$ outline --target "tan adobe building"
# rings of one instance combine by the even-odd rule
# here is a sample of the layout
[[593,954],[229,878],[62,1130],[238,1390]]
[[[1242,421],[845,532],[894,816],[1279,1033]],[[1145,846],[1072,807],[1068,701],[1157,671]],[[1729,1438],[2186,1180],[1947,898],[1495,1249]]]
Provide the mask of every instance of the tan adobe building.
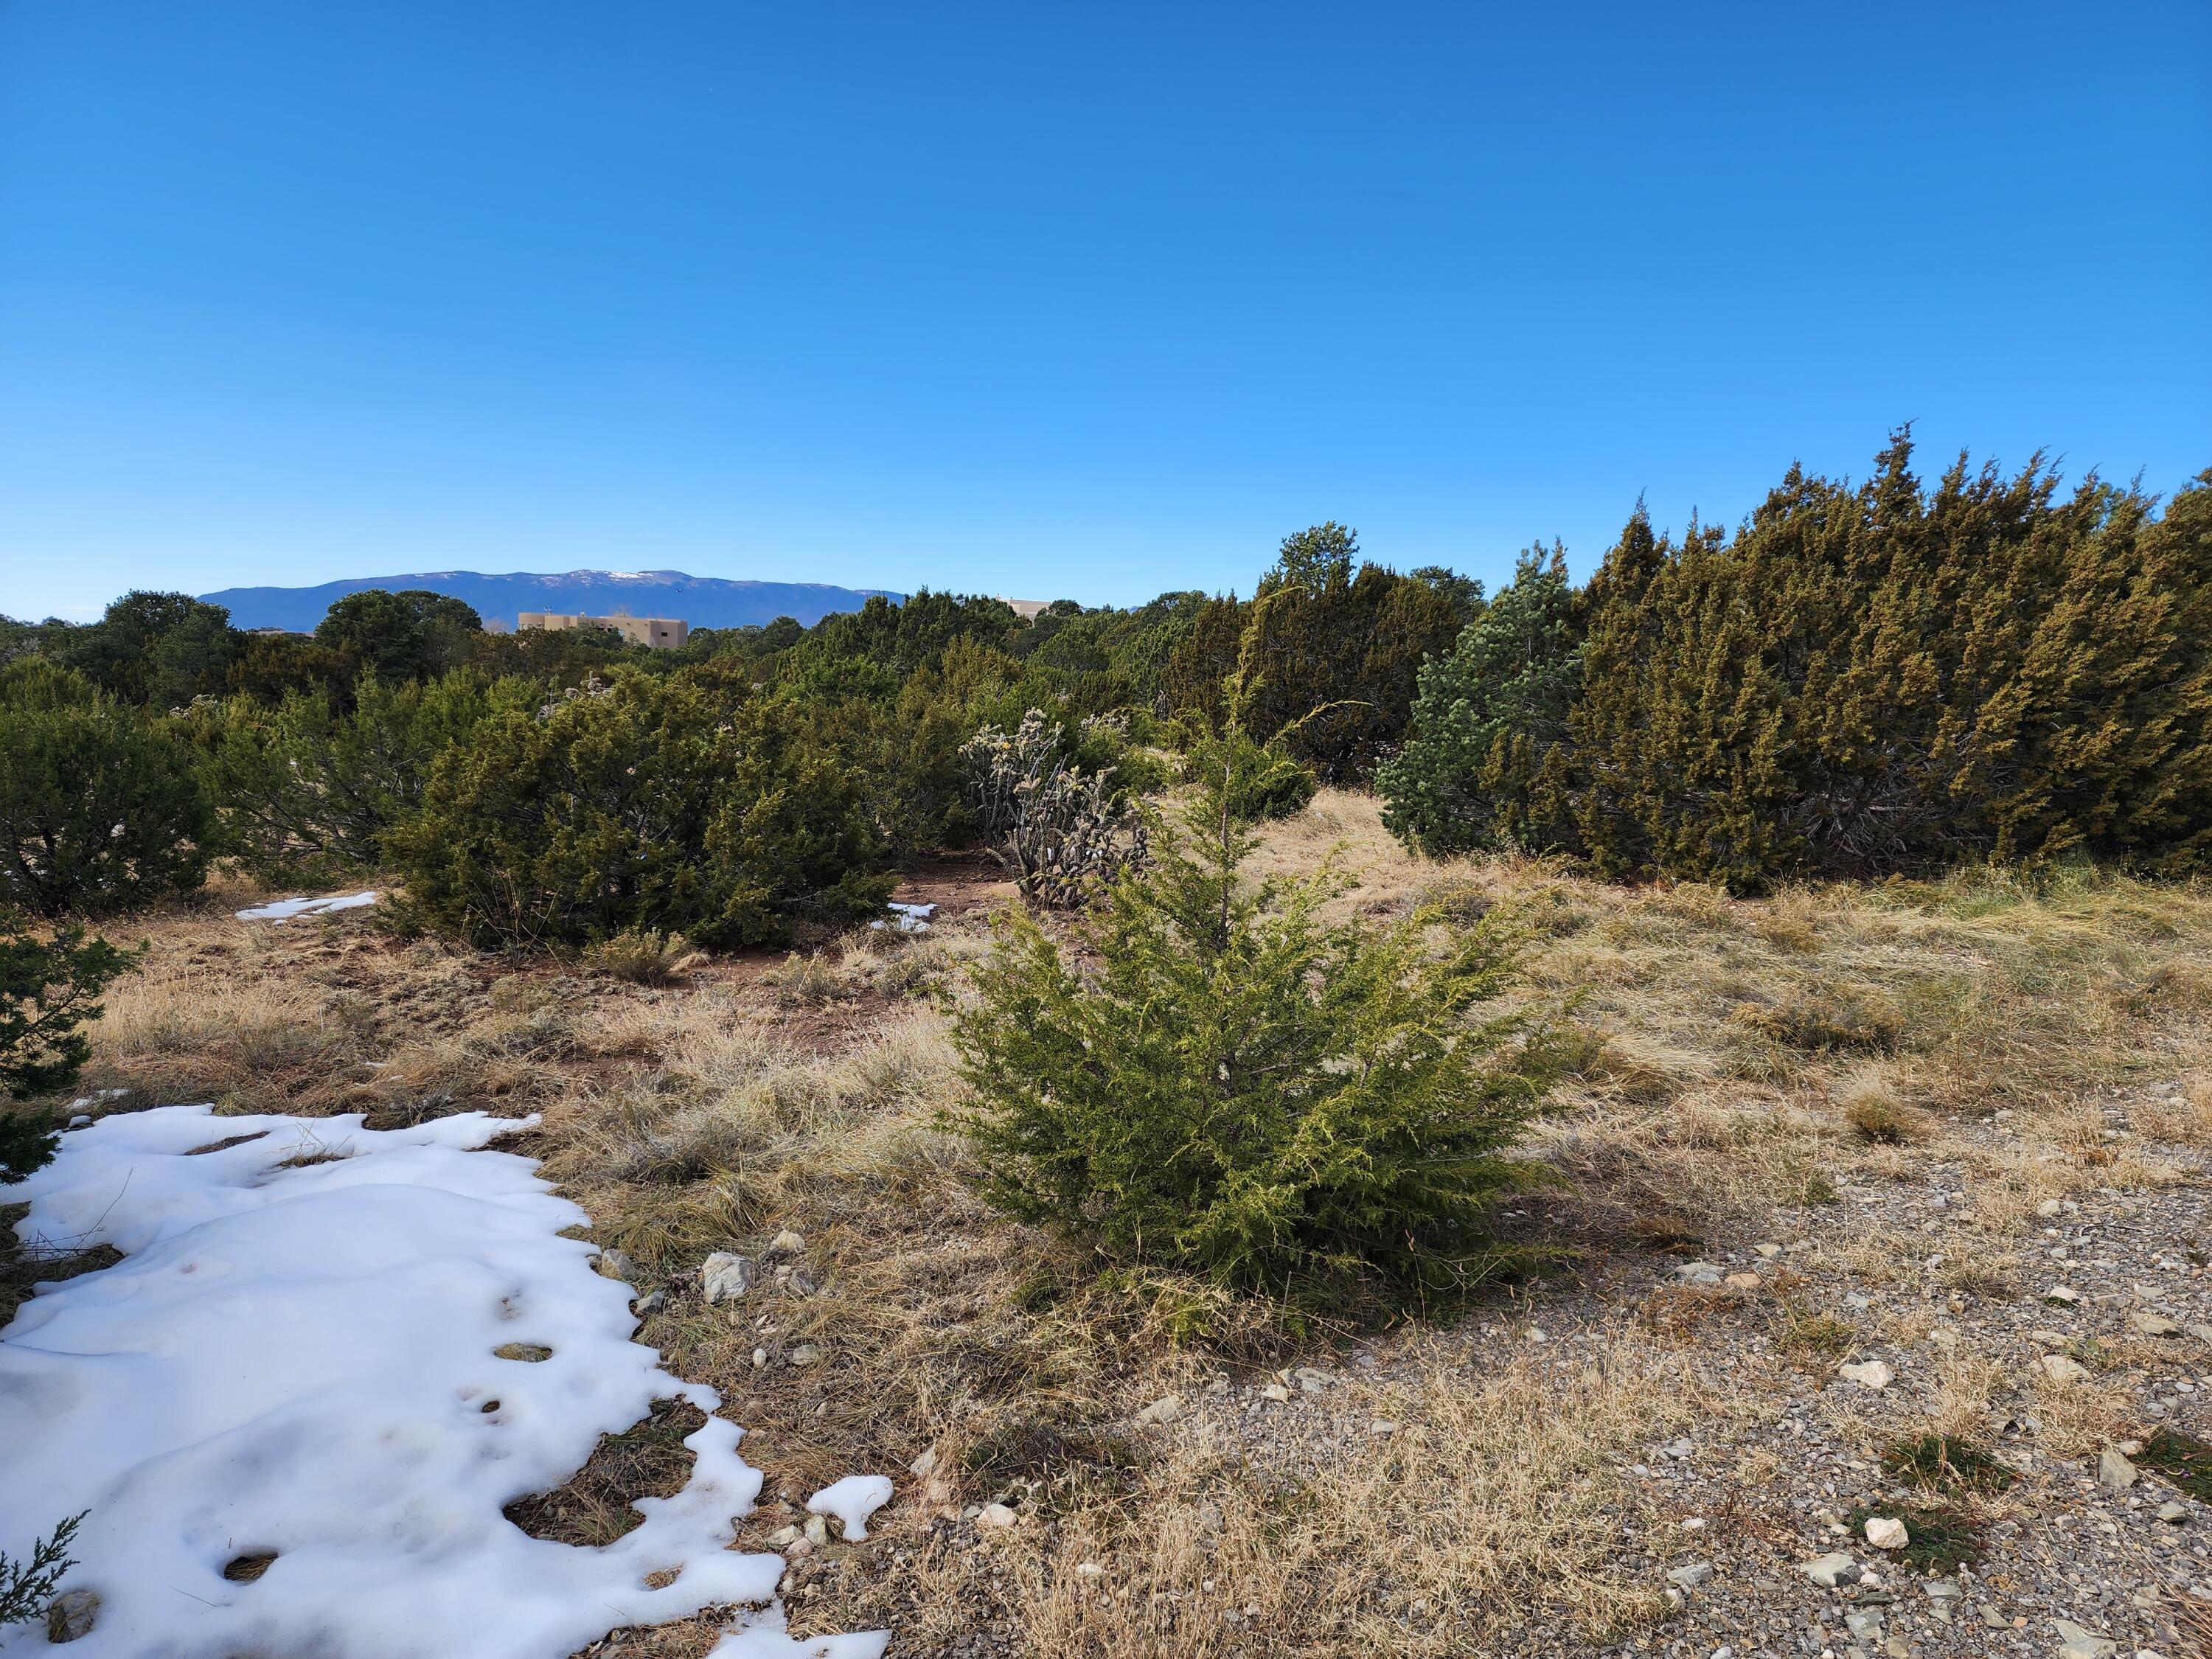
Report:
[[561,631],[592,628],[612,629],[629,641],[659,648],[676,648],[684,645],[688,635],[688,623],[681,619],[642,618],[628,616],[595,616],[525,612],[518,616],[518,629]]

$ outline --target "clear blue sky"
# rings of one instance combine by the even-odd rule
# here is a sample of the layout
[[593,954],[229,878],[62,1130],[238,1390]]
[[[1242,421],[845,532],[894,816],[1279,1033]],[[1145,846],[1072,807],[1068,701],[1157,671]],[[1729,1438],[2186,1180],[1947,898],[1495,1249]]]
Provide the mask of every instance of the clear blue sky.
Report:
[[1739,518],[1790,460],[1857,475],[1893,422],[1916,420],[1931,469],[1961,444],[2016,464],[2037,447],[2167,491],[2212,460],[2212,4],[1773,5],[816,4],[0,0],[0,611],[86,617],[129,586],[208,588],[421,569],[639,568],[1128,602],[1169,586],[1249,586],[1284,532],[1328,516],[1357,524],[1371,556],[1496,577],[1529,538],[1562,536],[1586,572],[1644,491],[1660,522]]

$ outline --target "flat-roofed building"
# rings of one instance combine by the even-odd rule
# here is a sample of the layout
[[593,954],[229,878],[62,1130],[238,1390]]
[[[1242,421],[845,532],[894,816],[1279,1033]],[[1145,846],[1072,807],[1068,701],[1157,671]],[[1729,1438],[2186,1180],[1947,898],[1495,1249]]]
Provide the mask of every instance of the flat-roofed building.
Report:
[[1000,596],[1001,603],[1006,604],[1024,623],[1032,623],[1050,606],[1050,601],[1037,599],[1017,599]]
[[611,629],[629,641],[658,648],[676,648],[684,645],[688,636],[688,623],[681,619],[643,618],[627,616],[596,616],[523,612],[518,616],[518,629],[562,631],[592,628]]

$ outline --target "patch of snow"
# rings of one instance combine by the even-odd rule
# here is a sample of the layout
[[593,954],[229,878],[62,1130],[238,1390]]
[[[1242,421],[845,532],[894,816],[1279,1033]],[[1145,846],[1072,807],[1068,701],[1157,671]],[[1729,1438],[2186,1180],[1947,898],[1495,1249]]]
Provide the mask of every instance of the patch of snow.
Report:
[[807,1500],[806,1508],[811,1513],[836,1517],[842,1524],[844,1538],[850,1542],[866,1539],[866,1519],[893,1497],[893,1482],[882,1475],[849,1475],[819,1491]]
[[370,890],[355,894],[289,899],[242,909],[234,913],[236,920],[247,921],[264,921],[280,923],[299,915],[324,915],[374,905],[379,897],[377,891]]
[[914,903],[894,902],[885,907],[894,914],[887,919],[878,919],[870,924],[872,928],[880,930],[888,927],[903,933],[917,933],[927,931],[930,925],[929,919],[938,907],[935,903]]
[[707,1659],[879,1659],[888,1644],[890,1632],[872,1632],[793,1638],[788,1636],[780,1601],[759,1613],[742,1618],[707,1656]]
[[[738,1426],[714,1416],[686,1440],[696,1465],[681,1492],[636,1501],[644,1522],[612,1545],[587,1549],[530,1538],[501,1513],[506,1504],[562,1485],[605,1435],[630,1427],[659,1399],[684,1399],[711,1413],[720,1396],[660,1370],[657,1352],[631,1341],[630,1288],[592,1270],[593,1245],[559,1235],[587,1221],[519,1155],[479,1149],[534,1122],[464,1114],[409,1128],[369,1132],[360,1117],[215,1116],[204,1106],[111,1115],[67,1137],[54,1163],[0,1194],[30,1206],[16,1230],[27,1243],[78,1249],[105,1243],[125,1253],[119,1264],[40,1289],[0,1336],[0,1549],[19,1559],[61,1519],[88,1510],[63,1588],[98,1592],[94,1626],[75,1646],[82,1659],[218,1659],[247,1651],[384,1659],[404,1654],[467,1654],[471,1659],[561,1659],[617,1626],[675,1620],[715,1604],[772,1605],[784,1562],[727,1548],[763,1478],[738,1455]],[[868,1659],[883,1645],[849,1637],[787,1652]],[[42,1627],[0,1626],[0,1655],[46,1649]],[[222,1569],[240,1556],[275,1556],[258,1580],[233,1583]],[[510,1343],[550,1350],[539,1362],[495,1355]]]

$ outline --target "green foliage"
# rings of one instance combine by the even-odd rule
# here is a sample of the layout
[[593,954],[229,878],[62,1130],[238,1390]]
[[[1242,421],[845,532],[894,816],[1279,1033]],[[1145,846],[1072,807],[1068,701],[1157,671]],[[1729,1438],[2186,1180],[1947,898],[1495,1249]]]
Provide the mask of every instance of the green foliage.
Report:
[[1554,841],[1551,826],[1528,822],[1524,804],[1540,794],[1540,781],[1556,775],[1572,702],[1580,684],[1581,608],[1568,576],[1562,547],[1529,548],[1520,556],[1515,578],[1463,632],[1450,653],[1432,657],[1420,668],[1412,713],[1412,739],[1400,755],[1377,769],[1375,787],[1387,799],[1384,821],[1395,833],[1432,855]]
[[1980,1526],[1964,1512],[1943,1506],[1917,1507],[1887,1505],[1878,1508],[1861,1506],[1853,1510],[1845,1519],[1852,1534],[1863,1536],[1866,1522],[1877,1516],[1900,1520],[1905,1524],[1909,1542],[1896,1554],[1899,1559],[1930,1575],[1945,1576],[1955,1572],[1960,1566],[1979,1564],[1986,1550]]
[[832,659],[857,659],[879,665],[901,678],[940,659],[956,638],[986,647],[1003,647],[1024,625],[1002,601],[978,597],[934,593],[924,589],[897,605],[878,595],[866,599],[861,611],[825,617],[801,647],[805,655]]
[[2212,1504],[2212,1444],[2182,1432],[2168,1429],[2155,1430],[2146,1438],[2143,1452],[2136,1462],[2167,1477],[2184,1494],[2201,1503]]
[[1222,733],[1198,738],[1182,757],[1182,777],[1185,783],[1213,784],[1224,790],[1229,815],[1238,823],[1253,823],[1290,817],[1302,811],[1317,791],[1318,782],[1312,769],[1278,746],[1259,744],[1239,725],[1231,724]]
[[265,704],[278,704],[293,693],[319,693],[341,710],[349,703],[360,667],[353,652],[321,644],[311,638],[292,634],[253,634],[244,636],[239,651],[230,664],[224,681],[229,691]]
[[238,648],[238,637],[229,626],[228,610],[181,593],[133,591],[109,605],[100,623],[59,640],[61,663],[79,672],[122,702],[163,710],[188,704],[195,696],[219,693]]
[[386,683],[427,678],[462,664],[483,628],[478,613],[463,600],[431,591],[368,589],[344,596],[332,605],[314,632],[316,644],[349,654],[367,671]]
[[1933,1431],[1893,1443],[1883,1454],[1882,1465],[1893,1476],[1932,1490],[1948,1492],[1970,1492],[1992,1493],[2005,1491],[2018,1481],[2019,1474],[1986,1449],[1970,1442]]
[[664,679],[635,674],[553,701],[537,712],[495,708],[434,763],[420,810],[385,839],[405,881],[410,915],[483,947],[582,947],[630,929],[661,929],[714,950],[788,940],[798,931],[841,928],[880,911],[893,880],[880,874],[884,840],[864,812],[864,794],[852,763],[824,742],[804,710],[784,698],[738,695],[722,679],[690,669]]
[[[99,939],[87,939],[79,929],[65,929],[45,936],[13,930],[0,933],[0,1092],[16,1099],[57,1092],[71,1085],[90,1050],[81,1026],[103,1012],[97,999],[112,980],[135,966],[135,957]],[[16,1180],[43,1165],[52,1155],[57,1139],[51,1114],[19,1111],[0,1115],[0,1180]]]
[[47,917],[107,915],[198,886],[204,877],[212,817],[185,749],[166,732],[70,674],[33,659],[0,670],[0,906]]
[[1250,605],[1218,600],[1197,617],[1191,634],[1171,655],[1163,681],[1171,708],[1197,711],[1210,729],[1219,730],[1227,716],[1220,690],[1229,676],[1240,673],[1247,702],[1243,720],[1334,783],[1364,778],[1404,736],[1419,669],[1426,656],[1446,650],[1474,616],[1468,605],[1478,586],[1434,568],[1420,576],[1402,576],[1370,563],[1358,563],[1356,532],[1333,521],[1288,537]]
[[536,708],[538,689],[527,681],[490,682],[478,671],[464,668],[428,683],[391,683],[364,674],[354,692],[349,714],[325,692],[293,691],[272,708],[240,696],[198,719],[201,777],[222,814],[224,848],[259,879],[319,882],[376,868],[382,860],[382,836],[419,805],[434,760],[497,707]]
[[59,1522],[49,1535],[34,1542],[31,1556],[26,1560],[15,1560],[0,1553],[0,1626],[39,1619],[45,1614],[64,1576],[76,1562],[67,1553],[88,1510]]
[[1338,884],[1328,874],[1294,885],[1245,883],[1237,868],[1252,845],[1212,787],[1206,789],[1151,877],[1117,883],[1102,916],[1077,928],[1077,966],[1024,915],[1001,916],[996,950],[974,973],[976,1001],[955,1015],[955,1036],[976,1104],[957,1121],[978,1148],[988,1198],[1011,1213],[1087,1239],[1110,1259],[1193,1270],[1218,1283],[1313,1298],[1372,1275],[1403,1290],[1460,1287],[1495,1269],[1503,1257],[1483,1226],[1492,1200],[1529,1185],[1538,1171],[1509,1150],[1541,1099],[1548,1066],[1513,1019],[1469,1020],[1469,1010],[1505,982],[1510,956],[1504,937],[1484,922],[1440,944],[1427,915],[1375,933],[1324,921],[1321,908]]
[[1580,675],[1559,733],[1555,686],[1531,702],[1522,693],[1574,639],[1571,607],[1513,647],[1432,669],[1416,744],[1387,780],[1400,833],[1438,848],[1502,842],[1579,854],[1601,872],[1717,881],[1748,891],[1793,873],[1860,876],[1936,866],[1971,857],[2041,865],[2081,853],[2166,872],[2201,869],[2212,845],[2212,477],[2201,477],[2157,515],[2151,498],[2090,478],[2064,498],[2039,457],[2011,478],[1959,459],[1930,489],[1911,471],[1911,442],[1900,432],[1856,488],[1792,471],[1735,537],[1693,521],[1679,543],[1656,533],[1641,507],[1581,596]]

